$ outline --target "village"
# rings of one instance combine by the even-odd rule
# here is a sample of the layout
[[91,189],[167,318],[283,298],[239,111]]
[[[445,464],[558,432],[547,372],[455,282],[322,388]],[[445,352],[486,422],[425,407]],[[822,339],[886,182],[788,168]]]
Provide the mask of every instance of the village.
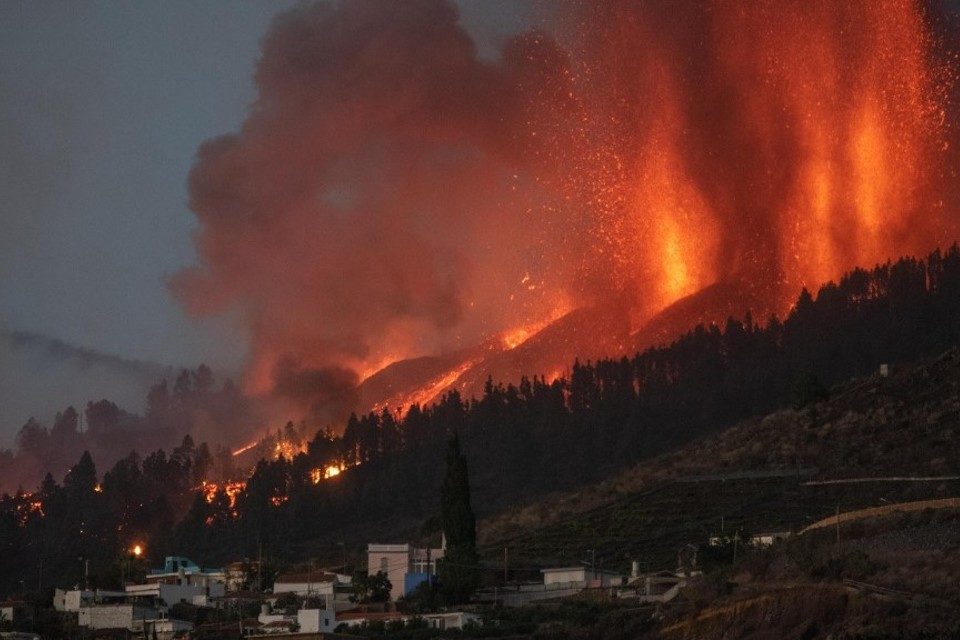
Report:
[[[639,606],[665,605],[677,597],[690,579],[702,574],[697,567],[697,546],[687,545],[678,550],[676,569],[642,573],[639,562],[633,562],[628,574],[601,568],[586,560],[578,566],[546,567],[540,570],[542,580],[515,581],[476,592],[470,603],[451,610],[414,611],[409,602],[419,588],[436,582],[438,564],[446,552],[445,539],[438,548],[422,548],[406,543],[368,543],[365,573],[350,575],[341,572],[345,567],[279,573],[270,585],[264,582],[259,561],[238,561],[221,568],[205,568],[182,556],[166,556],[163,567],[149,570],[141,581],[126,581],[121,590],[92,589],[87,585],[55,590],[51,607],[69,638],[174,640],[196,638],[287,638],[303,640],[365,636],[406,627],[466,631],[497,623],[488,615],[502,607],[517,607],[581,598],[632,602]],[[0,621],[20,631],[0,631],[0,637],[11,640],[40,640],[41,636],[29,631],[40,610],[26,602],[8,601],[0,604]],[[755,535],[742,542],[747,548],[762,549],[789,535],[788,531]],[[715,547],[736,541],[714,535],[706,544]],[[137,544],[130,556],[139,558],[144,549]],[[250,589],[251,578],[265,588]]]

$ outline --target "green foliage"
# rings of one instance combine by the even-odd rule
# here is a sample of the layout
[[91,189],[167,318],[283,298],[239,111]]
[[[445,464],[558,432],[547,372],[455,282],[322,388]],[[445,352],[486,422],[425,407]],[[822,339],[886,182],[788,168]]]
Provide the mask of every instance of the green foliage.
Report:
[[830,553],[823,556],[809,566],[809,574],[812,578],[819,579],[841,580],[842,579],[865,580],[872,576],[883,566],[879,563],[875,562],[868,554],[861,550],[852,550],[840,554]]
[[441,489],[441,516],[446,542],[445,556],[438,563],[438,575],[443,598],[448,603],[467,602],[480,583],[479,557],[476,546],[476,527],[475,518],[471,507],[469,479],[466,458],[461,452],[458,437],[455,432],[449,443],[447,458],[447,469]]
[[799,410],[806,408],[818,402],[826,401],[829,397],[829,393],[814,373],[808,371],[800,375],[795,384],[794,392],[795,396],[794,407]]
[[276,608],[285,611],[296,611],[300,606],[302,601],[301,597],[294,593],[288,592],[289,593],[284,593],[279,596],[276,601]]
[[411,592],[405,596],[398,604],[399,609],[406,613],[424,613],[437,611],[439,609],[441,602],[440,594],[436,584],[428,580],[420,584]]
[[351,601],[362,604],[389,601],[392,585],[385,572],[379,571],[374,575],[370,575],[365,572],[359,571],[354,574],[352,581],[354,593],[351,597]]

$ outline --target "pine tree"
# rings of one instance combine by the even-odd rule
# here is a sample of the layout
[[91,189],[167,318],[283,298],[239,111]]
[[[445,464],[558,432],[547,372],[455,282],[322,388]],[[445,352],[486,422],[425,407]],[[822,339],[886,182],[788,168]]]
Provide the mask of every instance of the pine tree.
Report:
[[438,562],[440,588],[445,599],[450,605],[467,601],[480,584],[479,558],[477,552],[475,519],[470,502],[470,492],[466,457],[462,455],[458,436],[455,432],[449,443],[446,474],[441,489],[441,517],[447,544],[444,558]]

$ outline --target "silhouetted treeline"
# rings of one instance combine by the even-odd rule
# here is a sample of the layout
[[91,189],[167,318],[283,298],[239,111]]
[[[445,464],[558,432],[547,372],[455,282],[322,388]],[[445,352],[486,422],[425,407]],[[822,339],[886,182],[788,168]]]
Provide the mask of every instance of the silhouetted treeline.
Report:
[[[445,439],[457,430],[470,465],[475,503],[481,514],[558,490],[605,478],[613,472],[752,415],[764,413],[793,403],[797,381],[812,374],[826,386],[876,370],[879,364],[911,361],[946,349],[960,340],[960,250],[955,246],[945,253],[936,251],[923,260],[905,259],[870,270],[858,269],[822,287],[815,298],[805,289],[784,321],[772,317],[761,326],[748,315],[742,320],[729,319],[725,326],[698,327],[671,344],[626,358],[574,363],[569,379],[524,378],[517,385],[488,382],[481,398],[466,400],[453,391],[432,407],[412,407],[401,420],[388,412],[351,417],[341,438],[322,431],[309,444],[309,451],[291,460],[261,461],[231,515],[225,499],[213,504],[198,500],[177,531],[177,547],[213,563],[255,552],[264,545],[279,555],[295,556],[311,540],[335,541],[363,528],[359,524],[386,521],[409,527],[436,515]],[[336,463],[355,466],[332,480],[312,484],[309,471]]]
[[82,415],[72,406],[58,412],[50,428],[31,417],[17,434],[15,450],[0,450],[0,490],[11,491],[25,482],[30,487],[41,480],[46,472],[62,475],[84,451],[90,451],[100,463],[112,464],[134,450],[149,451],[178,442],[186,435],[205,437],[217,436],[217,442],[243,437],[260,424],[256,403],[246,397],[228,380],[217,386],[210,368],[202,364],[194,370],[183,369],[170,385],[166,379],[153,386],[148,393],[146,415],[140,416],[129,413],[107,399],[87,403]]
[[0,498],[0,594],[19,592],[36,593],[41,589],[84,584],[87,568],[92,586],[119,586],[122,574],[128,577],[145,568],[134,563],[129,551],[134,544],[156,545],[153,558],[161,557],[175,523],[188,507],[195,486],[205,477],[213,461],[206,444],[196,445],[188,435],[168,456],[162,449],[143,458],[132,452],[99,478],[91,455],[85,451],[59,484],[49,472],[35,493],[20,492]]
[[[53,568],[50,581],[76,578],[81,547],[59,554],[57,547],[65,536],[76,536],[78,517],[84,533],[69,545],[90,544],[98,555],[97,576],[111,580],[110,566],[136,535],[146,537],[153,558],[175,551],[208,565],[263,554],[292,560],[340,540],[359,546],[371,530],[399,540],[435,517],[439,509],[439,489],[448,434],[457,431],[470,466],[474,505],[480,515],[548,492],[584,484],[747,417],[792,403],[796,380],[812,375],[826,385],[875,370],[879,364],[911,361],[956,345],[960,336],[960,250],[955,246],[945,253],[935,252],[925,260],[905,259],[867,271],[858,269],[821,288],[815,298],[804,290],[786,320],[729,320],[724,327],[698,327],[670,345],[630,357],[573,364],[569,379],[523,378],[517,385],[488,383],[481,398],[466,400],[453,391],[432,407],[412,407],[401,419],[388,412],[351,417],[341,437],[322,430],[307,443],[307,451],[289,458],[260,461],[243,490],[231,496],[222,488],[211,496],[191,490],[201,478],[198,467],[211,464],[209,452],[186,441],[169,459],[161,451],[141,461],[134,456],[118,463],[103,477],[102,492],[80,499],[69,475],[60,488],[49,477],[39,494],[55,496],[42,515],[26,506],[29,497],[4,498],[0,512],[0,561],[1,591],[15,589],[22,575],[35,584],[39,557]],[[190,503],[186,516],[173,528],[174,505]],[[346,469],[334,478],[317,480],[329,466]]]

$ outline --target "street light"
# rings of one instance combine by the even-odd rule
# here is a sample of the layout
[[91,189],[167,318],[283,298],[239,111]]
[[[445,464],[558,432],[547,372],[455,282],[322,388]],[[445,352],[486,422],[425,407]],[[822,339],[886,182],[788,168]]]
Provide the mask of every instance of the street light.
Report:
[[134,570],[134,564],[141,559],[144,549],[140,543],[135,543],[121,559],[120,565],[121,567],[121,586],[126,585],[126,574],[128,570]]

